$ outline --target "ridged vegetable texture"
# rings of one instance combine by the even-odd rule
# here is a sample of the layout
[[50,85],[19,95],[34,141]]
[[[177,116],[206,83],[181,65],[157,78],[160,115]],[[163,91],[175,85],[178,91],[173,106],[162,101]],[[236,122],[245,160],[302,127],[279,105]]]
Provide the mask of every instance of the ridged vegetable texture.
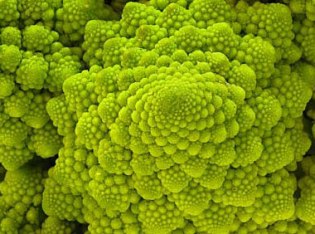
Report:
[[315,0],[258,1],[216,0],[168,0],[136,1],[118,0],[111,1],[93,0],[0,0],[0,234],[250,234],[315,234],[315,124]]

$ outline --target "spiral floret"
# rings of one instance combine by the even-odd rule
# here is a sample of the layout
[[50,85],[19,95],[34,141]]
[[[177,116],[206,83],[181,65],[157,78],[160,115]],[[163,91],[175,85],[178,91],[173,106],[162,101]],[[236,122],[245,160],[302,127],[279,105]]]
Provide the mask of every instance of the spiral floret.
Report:
[[72,194],[69,188],[63,185],[58,184],[53,177],[54,172],[51,169],[49,172],[50,178],[45,181],[45,188],[43,193],[43,197],[42,206],[44,211],[47,215],[70,221],[76,220],[83,223],[83,215],[81,210],[83,205],[81,196]]
[[39,51],[44,53],[48,53],[50,51],[50,47],[53,42],[57,40],[58,40],[59,36],[57,32],[51,31],[43,26],[37,25],[33,25],[25,28],[23,32],[23,43],[22,43],[25,48],[30,51]]

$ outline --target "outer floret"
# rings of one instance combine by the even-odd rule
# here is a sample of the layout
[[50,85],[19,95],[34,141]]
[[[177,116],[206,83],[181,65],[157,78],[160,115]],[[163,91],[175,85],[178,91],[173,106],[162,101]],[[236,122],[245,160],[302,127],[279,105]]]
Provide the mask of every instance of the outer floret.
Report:
[[282,110],[281,105],[278,99],[272,93],[267,91],[264,91],[260,94],[255,94],[258,96],[254,97],[253,97],[249,100],[249,104],[252,108],[255,113],[255,119],[254,126],[259,127],[265,130],[269,130],[270,129],[276,125],[280,119],[282,114]]
[[59,8],[56,13],[57,17],[57,22],[56,27],[57,31],[65,35],[61,39],[64,43],[69,43],[72,41],[80,41],[84,33],[85,26],[89,20],[98,19],[104,20],[109,19],[113,20],[118,18],[117,14],[107,5],[103,1],[99,0],[87,0],[89,1],[81,0],[64,0],[63,3],[62,8]]
[[241,41],[241,37],[235,34],[233,31],[232,27],[226,22],[219,23],[215,22],[212,26],[207,28],[206,35],[206,40],[207,38],[206,44],[208,47],[210,51],[216,51],[224,53],[225,55],[231,59],[235,57],[237,53],[238,49],[239,44],[240,45]]
[[315,21],[315,4],[313,0],[292,0],[289,2],[289,6],[292,12],[296,14],[306,14],[306,16],[309,20],[314,21]]
[[[167,35],[167,31],[165,28],[161,28],[157,25],[142,25],[137,29],[135,38],[137,46],[150,50],[154,48],[156,43],[163,38],[165,38]],[[106,54],[106,49],[105,52]]]
[[[93,198],[87,195],[88,196],[84,196],[83,205],[84,203],[84,212],[85,218],[89,224],[88,229],[91,233],[104,233],[108,234],[113,233],[138,233],[142,231],[137,215],[138,211],[138,207],[136,204],[134,208],[129,209],[125,212],[120,213],[102,209]],[[132,203],[139,203],[139,199],[135,196]]]
[[238,135],[235,139],[235,143],[236,158],[232,163],[233,167],[246,166],[254,162],[260,158],[264,148],[261,137],[260,138],[257,131],[252,131],[248,131]]
[[193,27],[196,23],[194,19],[192,17],[192,12],[184,8],[177,4],[173,3],[171,3],[164,9],[162,13],[159,14],[157,19],[156,20],[156,24],[163,28],[167,29],[169,35],[174,35],[174,33],[182,27],[188,25],[192,25]]
[[71,112],[66,102],[65,97],[63,95],[50,99],[46,106],[47,113],[48,113],[50,117],[53,122],[54,126],[56,126],[59,134],[64,136],[65,135],[70,132],[74,130],[77,119],[77,117],[75,113]]
[[221,203],[215,203],[211,201],[210,201],[208,205],[209,207],[204,211],[200,214],[196,216],[192,216],[191,219],[197,230],[197,232],[205,232],[209,234],[221,233],[223,234],[228,233],[230,229],[234,219],[235,218],[236,208],[232,206],[226,206]]
[[86,192],[88,184],[91,179],[89,174],[89,170],[93,165],[97,164],[97,159],[93,153],[86,150],[87,149],[81,148],[75,149],[73,146],[73,139],[68,139],[64,138],[64,143],[66,146],[60,149],[58,158],[56,161],[56,165],[54,168],[54,176],[58,183],[63,185],[69,187],[69,188],[73,194],[77,194]]
[[51,122],[46,123],[42,128],[36,129],[33,130],[30,140],[28,144],[28,147],[38,155],[44,158],[52,157],[56,155],[61,147],[62,145],[61,137],[58,135],[57,130],[52,124]]
[[134,187],[139,195],[143,198],[147,200],[149,200],[160,199],[163,195],[163,190],[164,190],[161,184],[161,182],[157,176],[156,173],[154,173],[150,175],[138,175],[134,174],[132,178],[134,183]]
[[225,2],[227,1],[213,0],[195,0],[189,5],[189,9],[192,13],[192,15],[195,20],[198,27],[203,28],[208,28],[206,27],[211,26],[215,23],[224,22],[229,22],[235,19],[235,14],[231,7]]
[[300,24],[297,28],[296,36],[296,40],[299,44],[302,50],[303,54],[303,56],[306,60],[307,61],[313,65],[315,64],[315,51],[313,46],[315,39],[315,32],[314,27],[315,23],[312,21],[305,19]]
[[271,92],[276,96],[280,103],[282,108],[282,117],[287,118],[296,118],[301,116],[306,107],[307,102],[311,99],[312,95],[312,89],[309,84],[306,83],[298,73],[292,72],[289,66],[283,66],[272,76],[272,85]]
[[111,94],[108,94],[106,98],[103,99],[100,103],[98,107],[98,114],[102,120],[107,126],[109,128],[111,124],[115,122],[115,120],[118,116],[118,113],[121,108],[121,107],[118,103],[116,98],[117,98],[114,94],[110,93]]
[[288,219],[292,217],[295,211],[293,194],[296,188],[296,180],[294,176],[289,174],[285,169],[281,169],[274,173],[269,177],[260,177],[260,180],[258,184],[258,189],[256,193],[256,198],[254,203],[252,206],[243,208],[239,210],[237,214],[241,221],[245,222],[251,219],[259,224],[266,223],[272,223],[279,220],[284,220]]
[[[139,216],[138,218],[141,223],[142,221],[142,227],[145,232],[149,233],[153,233],[160,234],[169,232],[183,225],[184,220],[181,213],[175,205],[176,204],[169,202],[165,197],[161,197],[163,198],[157,200],[151,201],[142,201],[139,205]],[[158,216],[155,216],[152,211],[157,212]],[[171,214],[171,218],[168,218],[169,214]]]
[[76,74],[72,76],[65,80],[63,84],[63,90],[65,95],[66,101],[67,101],[69,105],[69,110],[74,111],[80,116],[83,112],[88,110],[89,106],[94,103],[96,103],[97,96],[94,92],[95,86],[95,82],[94,84],[93,79],[95,79],[95,73],[84,71],[84,72]]
[[36,22],[40,20],[43,21],[45,25],[52,27],[54,23],[53,21],[55,16],[55,10],[60,7],[61,7],[63,1],[59,0],[45,0],[35,1],[35,2],[31,0],[20,0],[22,1],[18,1],[18,9],[21,13],[21,18],[24,22],[25,25],[32,25]]
[[12,95],[7,98],[4,99],[4,112],[10,116],[11,117],[21,117],[27,113],[28,112],[28,108],[34,96],[34,94],[30,91],[15,90],[15,91]]
[[43,234],[72,234],[74,231],[75,233],[75,224],[73,223],[61,220],[55,217],[50,217],[46,218],[42,225],[41,232]]
[[44,171],[39,166],[27,165],[17,170],[7,172],[5,176],[4,180],[1,184],[0,188],[2,196],[0,198],[0,211],[6,213],[5,217],[0,217],[0,231],[3,233],[16,233],[20,230],[24,230],[28,225],[40,227],[40,216],[41,194],[44,188],[43,183],[43,179],[45,175]]
[[20,64],[21,58],[22,60],[22,55],[18,47],[14,45],[1,45],[0,48],[0,69],[4,72],[10,73],[14,73]]
[[256,72],[256,79],[260,79],[265,78],[260,82],[265,82],[272,74],[274,70],[274,64],[276,60],[276,53],[274,47],[268,42],[264,40],[260,37],[254,37],[250,34],[249,34],[242,38],[236,57],[237,60],[242,63],[245,63]]
[[5,1],[1,2],[0,9],[0,24],[2,27],[9,26],[13,26],[17,25],[17,20],[19,19],[20,15],[17,8],[17,0],[7,0],[9,1]]
[[47,78],[45,80],[45,85],[43,85],[51,91],[51,92],[62,91],[62,87],[65,80],[73,75],[74,75],[80,71],[82,66],[78,56],[72,52],[70,48],[64,47],[63,47],[56,51],[50,55],[46,55],[45,58],[49,65],[49,69]]
[[175,202],[176,205],[180,211],[184,212],[184,215],[197,215],[199,214],[208,207],[208,204],[211,198],[211,195],[210,190],[202,186],[195,182],[190,182],[188,186],[180,192],[178,193],[173,193],[168,196],[168,199],[173,202]]
[[34,54],[31,52],[28,52],[24,53],[23,58],[17,72],[16,82],[19,83],[24,90],[33,89],[42,89],[44,85],[44,83],[47,77],[48,69],[49,69],[48,64],[44,58],[42,54]]
[[291,140],[289,131],[285,131],[285,127],[281,122],[265,134],[262,142],[264,149],[260,158],[256,162],[256,164],[259,168],[259,174],[263,175],[274,172],[278,170],[291,163],[294,159],[294,151]]
[[49,93],[45,92],[46,93],[37,94],[34,96],[31,102],[27,108],[28,108],[27,112],[21,117],[21,120],[27,124],[28,126],[33,128],[38,129],[42,128],[49,120],[49,116],[46,110],[46,105],[48,101],[49,101],[51,97]]
[[[112,93],[118,90],[118,86],[117,81],[118,77],[118,73],[120,69],[120,66],[112,66],[114,67],[109,67],[102,70],[97,73],[95,80],[95,93],[98,95],[97,100],[100,103],[106,98],[109,93]],[[102,115],[99,116],[102,118]]]
[[83,60],[89,64],[90,66],[95,65],[100,65],[102,60],[102,53],[103,49],[102,49],[104,42],[111,38],[116,37],[119,33],[121,26],[119,23],[110,21],[95,20],[91,20],[85,25],[84,37],[84,41],[82,45],[85,52],[83,58]]
[[0,98],[2,99],[11,95],[13,91],[15,86],[14,77],[14,76],[8,74],[0,73]]
[[314,178],[307,176],[309,177],[305,177],[299,181],[299,186],[302,192],[301,191],[301,196],[297,203],[296,208],[297,216],[301,219],[313,225],[315,225],[314,207],[315,201],[314,196],[315,186],[315,182]]
[[314,210],[314,205],[315,179],[314,181],[315,175],[315,167],[314,158],[315,157],[312,156],[305,158],[302,163],[302,168],[304,172],[304,177],[303,177],[299,180],[298,185],[301,190],[301,195],[296,204],[296,213],[298,217],[302,220],[311,224],[314,225],[315,221],[315,218],[313,210]]
[[118,145],[114,144],[108,139],[104,138],[100,143],[97,155],[99,163],[103,169],[109,173],[120,174],[124,174],[129,175],[133,172],[131,168],[130,162],[131,158],[131,152]]
[[42,204],[44,212],[49,216],[56,217],[60,219],[64,219],[69,221],[76,220],[83,223],[83,218],[82,209],[83,205],[82,202],[82,198],[80,195],[76,195],[72,194],[69,188],[63,185],[58,184],[53,177],[53,170],[49,170],[49,178],[45,182],[45,189],[43,193],[43,202]]
[[239,2],[240,7],[236,6],[237,11],[238,15],[238,20],[242,27],[244,31],[248,34],[253,33],[251,34],[257,35],[271,42],[277,51],[277,56],[279,60],[283,51],[290,47],[292,39],[295,37],[292,31],[293,27],[292,20],[292,16],[290,10],[286,5],[277,3],[265,4],[257,2],[252,5],[254,6],[244,7],[243,0]]
[[23,32],[23,47],[30,51],[47,53],[50,51],[50,47],[53,42],[57,40],[58,40],[59,36],[57,32],[51,31],[43,26],[39,25],[32,25],[27,27],[26,27],[24,31]]
[[13,147],[14,146],[19,145],[24,142],[28,135],[29,129],[29,127],[18,119],[19,118],[11,118],[6,121],[5,121],[1,127],[0,132],[0,144]]
[[92,167],[89,172],[92,179],[89,183],[89,193],[97,202],[101,208],[105,209],[118,211],[123,212],[127,210],[130,204],[132,197],[132,190],[130,186],[130,182],[127,175],[111,175],[106,173],[102,168],[98,167]]
[[257,191],[257,187],[259,180],[257,176],[258,170],[255,165],[250,165],[245,167],[239,167],[235,169],[232,168],[228,170],[226,175],[225,180],[220,189],[214,191],[214,195],[213,200],[216,202],[221,202],[225,205],[232,205],[237,207],[239,206],[244,207],[248,207],[252,205],[255,201]]
[[0,37],[1,39],[1,44],[12,45],[14,45],[20,48],[21,46],[22,39],[21,32],[17,27],[10,27],[10,26],[2,29]]
[[154,25],[157,18],[160,14],[160,12],[152,7],[153,6],[147,6],[143,4],[140,4],[131,2],[126,5],[122,14],[120,35],[123,36],[127,37],[134,36],[136,33],[137,28],[141,25]]
[[81,117],[80,117],[76,126],[75,132],[77,136],[78,143],[81,144],[85,145],[87,149],[92,149],[97,150],[100,140],[104,138],[107,131],[107,127],[106,126],[102,121],[98,114],[97,110],[97,106],[92,105],[91,107],[90,105],[88,112],[84,112]]
[[297,219],[293,221],[289,220],[290,221],[279,221],[275,223],[275,224],[268,228],[269,232],[271,232],[277,234],[283,233],[302,234],[306,234],[310,233],[313,234],[315,230],[314,231],[314,226],[309,223]]
[[3,166],[6,170],[11,171],[15,170],[19,168],[34,157],[34,153],[29,150],[24,144],[21,144],[13,146],[0,145],[0,152],[1,156],[0,157],[0,161]]

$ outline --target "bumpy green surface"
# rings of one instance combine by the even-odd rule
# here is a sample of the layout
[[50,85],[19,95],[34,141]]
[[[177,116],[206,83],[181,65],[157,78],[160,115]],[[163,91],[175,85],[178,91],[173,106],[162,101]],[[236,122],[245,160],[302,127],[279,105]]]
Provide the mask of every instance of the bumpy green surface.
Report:
[[[154,3],[150,7],[132,2],[125,7],[121,22],[90,21],[87,25],[84,59],[91,65],[90,69],[67,79],[63,86],[64,96],[53,98],[50,103],[66,105],[68,111],[78,118],[65,136],[69,136],[72,143],[67,142],[57,161],[55,175],[59,183],[69,187],[74,196],[81,194],[85,206],[89,203],[97,203],[103,216],[93,215],[87,219],[91,233],[109,233],[117,229],[129,234],[123,221],[118,221],[118,216],[129,212],[137,216],[142,233],[175,233],[186,228],[187,222],[194,226],[191,233],[226,233],[234,231],[238,218],[243,224],[238,227],[245,230],[252,223],[272,229],[275,222],[282,220],[290,222],[294,215],[294,192],[297,188],[295,176],[290,172],[293,165],[300,160],[310,146],[310,141],[302,130],[300,120],[304,109],[312,94],[312,87],[298,68],[291,69],[291,64],[297,61],[303,52],[291,50],[295,59],[289,59],[287,54],[293,39],[293,25],[289,8],[281,4],[238,5],[235,11],[225,2],[206,1],[194,1],[190,5]],[[285,20],[281,27],[281,36],[276,35],[277,24],[270,26],[260,23],[270,16],[274,21]],[[87,174],[83,177],[75,176],[79,186],[73,186],[67,177],[71,170]],[[111,229],[106,225],[96,231],[96,222],[107,223],[113,214],[105,214],[109,211],[115,213],[116,221],[112,221]],[[247,8],[258,17],[243,18]],[[51,115],[54,120],[59,116],[55,109]],[[254,35],[240,36],[240,30]],[[65,127],[54,122],[60,131]],[[209,12],[217,12],[221,14],[205,14],[205,9]],[[80,157],[72,156],[70,152],[77,152]],[[96,157],[92,159],[93,151]]]
[[99,0],[14,0],[0,1],[0,233],[11,234],[186,234],[271,233],[302,234],[315,233],[315,161],[313,153],[311,130],[315,133],[315,109],[313,92],[315,85],[315,5],[313,0],[254,1],[250,0],[156,0],[139,2],[124,0],[105,1]]

